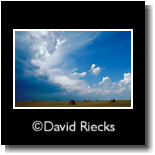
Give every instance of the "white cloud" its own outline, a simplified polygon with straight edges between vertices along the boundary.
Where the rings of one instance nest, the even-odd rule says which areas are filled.
[[[31,70],[30,68],[30,72],[27,68],[26,71],[27,75],[33,75],[33,73],[35,77],[40,76],[45,76],[47,77],[49,82],[58,84],[62,87],[70,91],[80,90],[80,94],[81,93],[89,88],[86,82],[77,78],[81,77],[85,77],[88,73],[84,72],[79,73],[75,71],[78,69],[74,69],[71,77],[70,70],[64,66],[70,65],[68,64],[70,63],[65,61],[67,56],[82,46],[85,46],[90,43],[96,38],[99,33],[97,32],[90,33],[86,32],[79,32],[77,33],[73,32],[69,33],[48,31],[27,31],[29,32],[25,32],[25,40],[23,40],[18,36],[17,38],[23,46],[25,44],[30,45],[31,43],[30,50],[31,55],[30,64],[35,67]]]
[[[124,73],[124,78],[121,80],[117,82],[114,82],[110,80],[110,77],[104,77],[103,76],[102,81],[101,80],[98,84],[102,86],[103,93],[114,94],[120,94],[127,91],[130,91],[131,85],[131,73]]]
[[[66,74],[63,70],[59,69],[55,69],[53,70],[54,69],[48,71],[48,76],[49,82],[53,82],[59,85],[63,88],[67,90],[67,92],[78,91],[82,94],[87,88],[87,84],[82,80],[72,77],[71,77],[67,75]]]
[[[101,82],[99,82],[99,85],[101,85],[105,83],[107,81],[111,79],[108,77],[103,77]]]
[[[119,84],[120,86],[127,85],[131,83],[131,73],[124,73],[124,79],[122,80],[120,80]]]
[[[40,38],[40,36],[46,36],[48,33],[48,31],[31,31],[31,36],[36,38]]]
[[[56,47],[54,48],[58,49],[63,43],[65,43],[66,40],[64,39],[65,40],[61,40],[57,39],[56,41],[57,41]]]
[[[54,76],[52,80],[56,83],[60,84],[61,86],[69,91],[74,90],[81,90],[82,85],[84,85],[84,84],[81,80],[73,79],[65,75],[57,75],[59,76]]]
[[[73,76],[78,77],[85,77],[87,73],[85,72],[80,73],[76,72],[73,72]]]
[[[56,32],[52,31],[27,31],[25,37],[28,40],[23,40],[24,43],[28,42],[32,44],[31,49],[32,56],[30,61],[33,66],[39,67],[39,69],[34,70],[39,73],[37,74],[40,75],[40,73],[46,74],[48,71],[48,69],[54,68],[59,66],[59,68],[63,68],[59,65],[64,62],[66,65],[65,59],[68,55],[69,54],[75,50],[81,47],[81,46],[85,46],[95,39],[98,33],[86,33],[85,31],[85,35],[82,33],[81,32],[77,33],[74,32],[70,33],[65,33],[60,31]],[[79,76],[85,76],[86,74],[87,73],[83,73],[80,75],[79,73]],[[19,40],[21,39],[20,37]]]
[[[90,71],[95,75],[98,75],[100,73],[101,69],[100,67],[94,67],[97,65],[93,64],[92,63]]]

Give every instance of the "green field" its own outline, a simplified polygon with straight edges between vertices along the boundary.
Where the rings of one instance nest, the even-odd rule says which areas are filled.
[[[114,102],[108,101],[76,101],[76,104],[73,105],[69,104],[69,101],[19,101],[15,103],[15,106],[18,107],[130,107],[131,105],[131,100],[118,100]]]

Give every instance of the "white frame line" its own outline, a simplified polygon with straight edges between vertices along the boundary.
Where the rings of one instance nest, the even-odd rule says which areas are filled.
[[[13,29],[13,109],[133,109],[133,29]],[[15,107],[15,31],[131,31],[131,107]]]

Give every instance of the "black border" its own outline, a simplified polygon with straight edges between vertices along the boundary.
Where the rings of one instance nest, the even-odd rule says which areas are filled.
[[[47,145],[51,144],[56,145],[145,145],[145,2],[68,2],[22,2],[2,1],[1,11],[2,15],[2,27],[1,32],[2,44],[2,77],[1,81],[2,85],[2,101],[1,99],[2,107],[2,134],[1,145]],[[134,100],[134,104],[133,102],[134,109],[107,109],[97,110],[99,109],[91,110],[85,109],[69,110],[61,109],[55,110],[51,109],[47,110],[31,109],[13,109],[13,50],[13,29],[34,29],[60,29],[71,28],[82,29],[86,28],[93,29],[133,29],[133,64]],[[109,123],[115,123],[117,131],[113,133],[80,133],[82,132],[69,133],[68,132],[47,134],[42,132],[36,134],[32,129],[32,122],[36,120],[49,120],[58,123],[77,121],[85,120],[97,124],[102,122],[105,120]]]

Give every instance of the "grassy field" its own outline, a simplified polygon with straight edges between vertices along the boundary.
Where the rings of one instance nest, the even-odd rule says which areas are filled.
[[[116,102],[104,101],[76,101],[76,104],[74,105],[69,104],[69,101],[19,101],[15,103],[15,106],[18,107],[130,107],[131,105],[131,100],[117,100]]]

